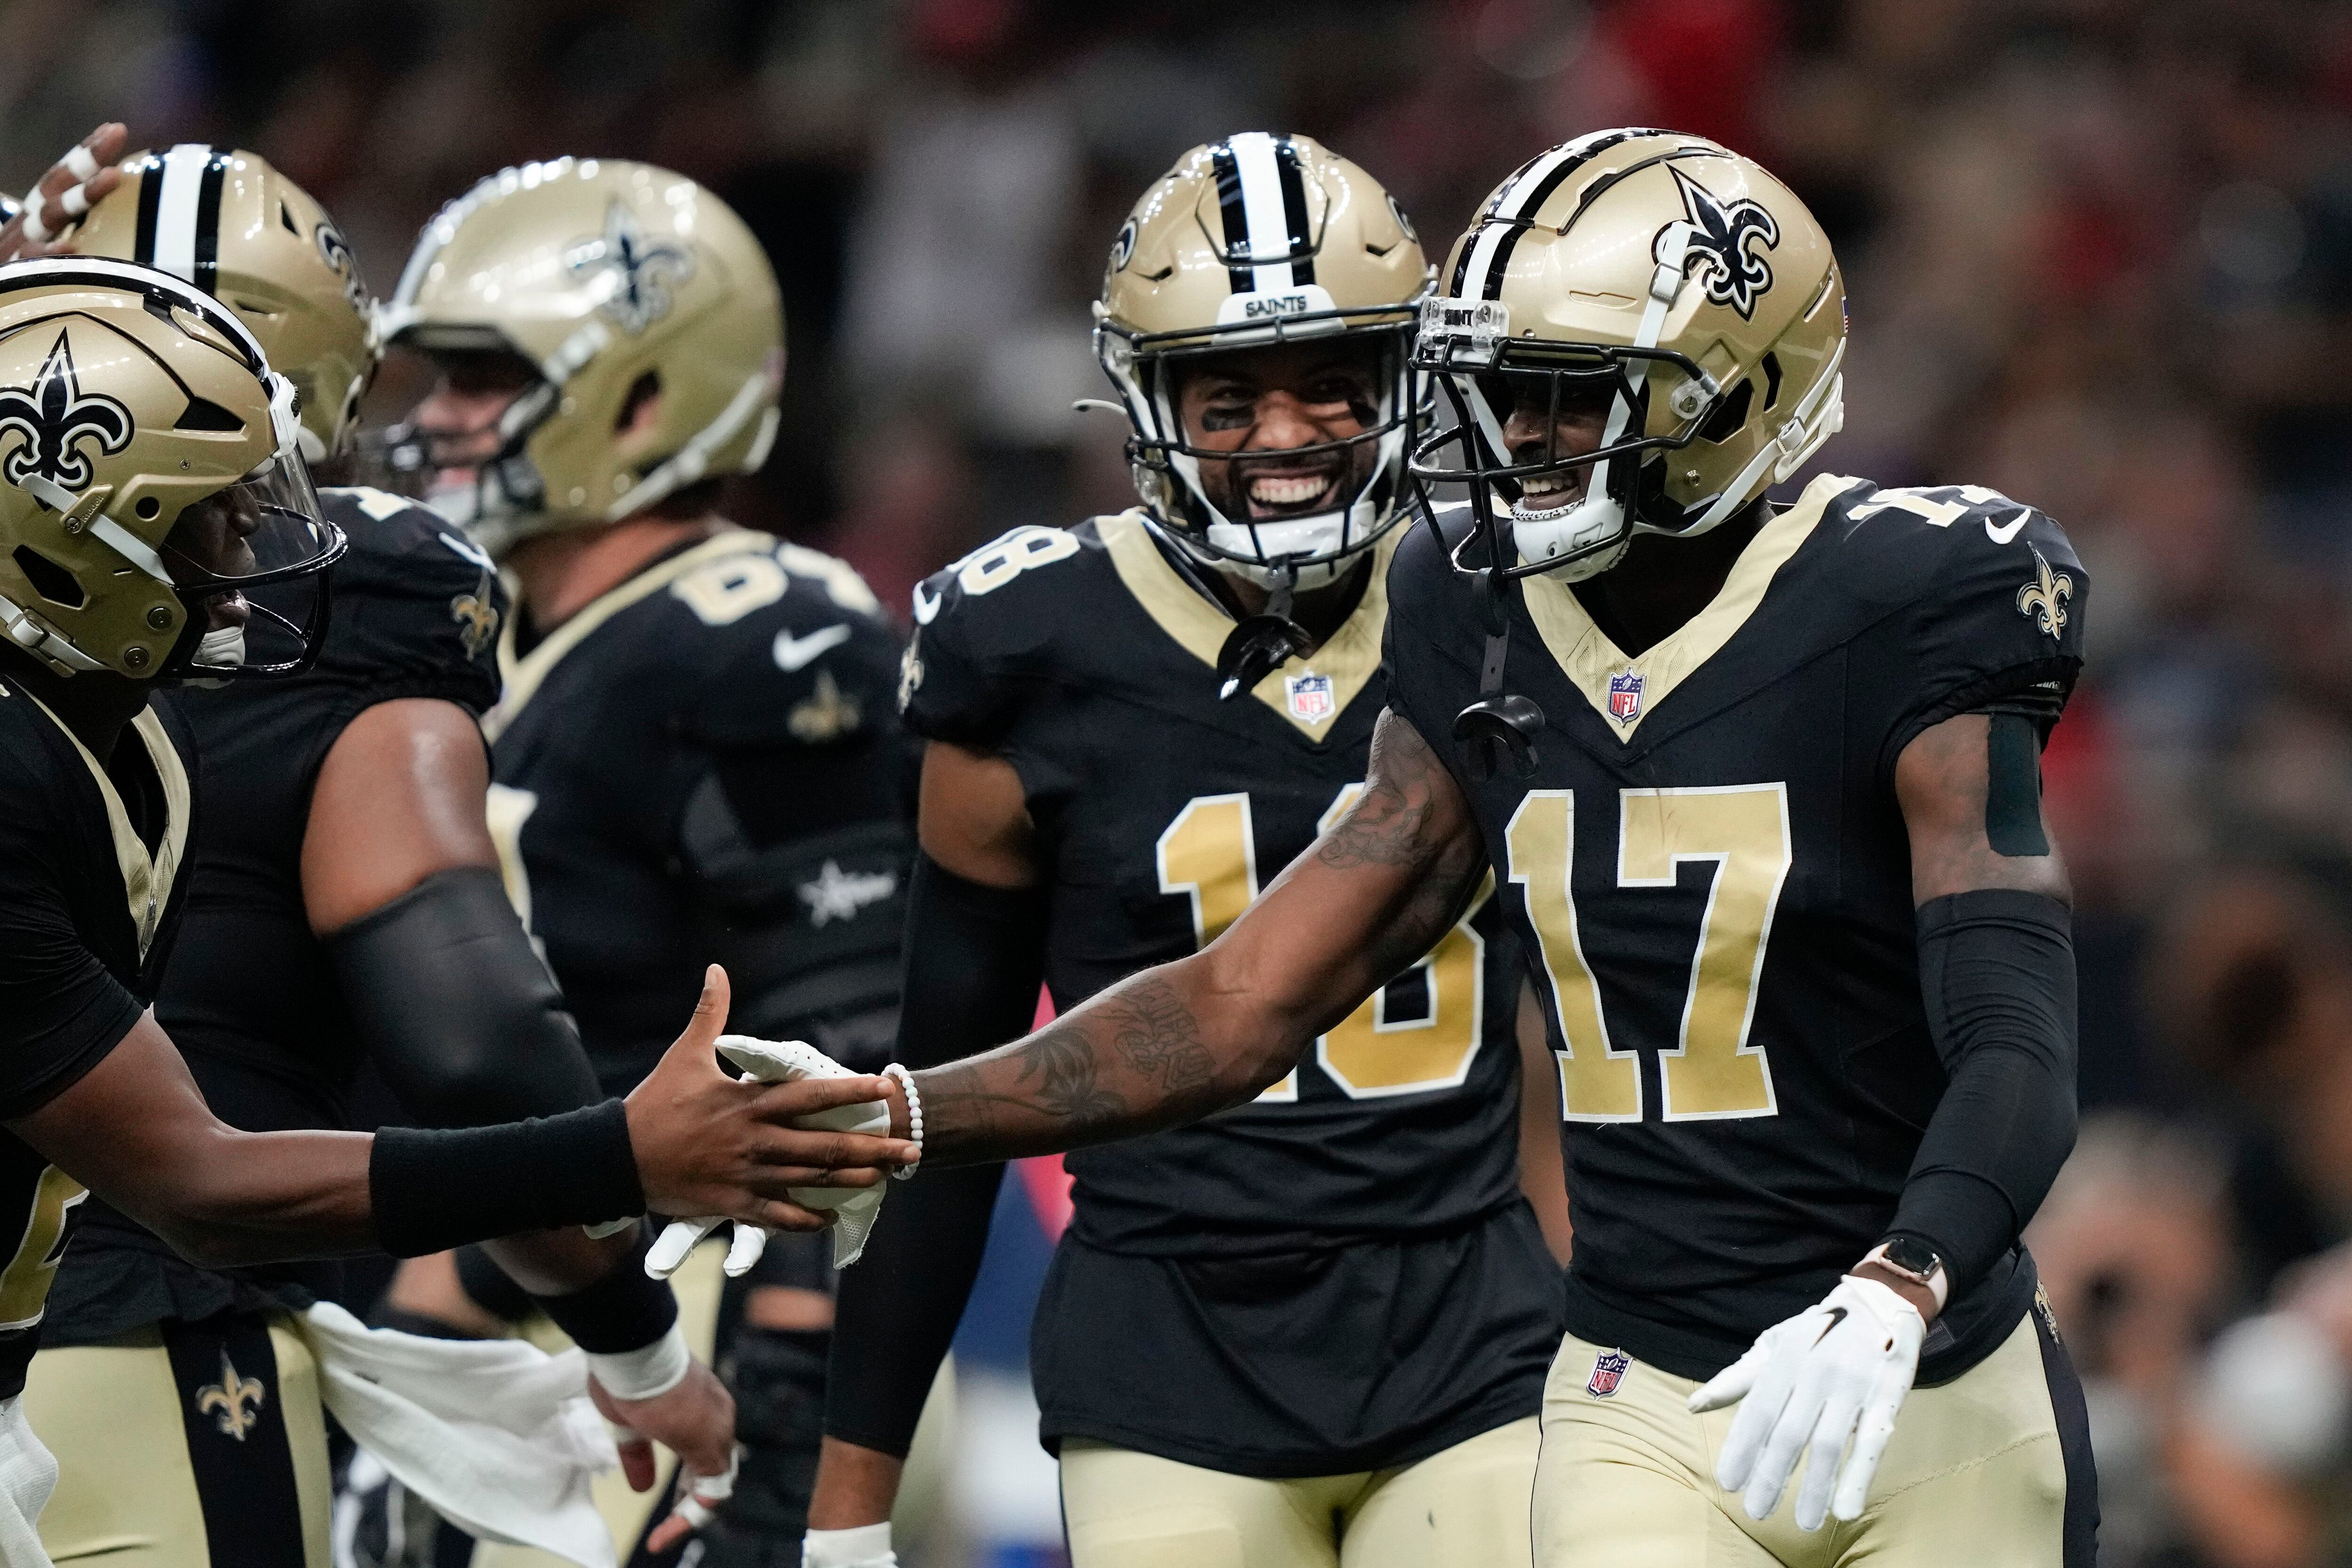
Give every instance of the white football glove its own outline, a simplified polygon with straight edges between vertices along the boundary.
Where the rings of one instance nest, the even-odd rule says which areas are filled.
[[[816,1047],[801,1041],[771,1042],[739,1035],[724,1035],[716,1043],[719,1055],[744,1070],[744,1077],[772,1082],[855,1076]],[[834,1210],[833,1259],[835,1269],[856,1262],[869,1236],[888,1183],[864,1188],[789,1188],[791,1200],[812,1211]],[[667,1279],[702,1238],[725,1221],[715,1216],[672,1222],[656,1239],[645,1260],[647,1274]],[[835,1108],[794,1119],[793,1125],[805,1130],[847,1131],[887,1136],[891,1117],[887,1101],[876,1100]],[[758,1226],[736,1226],[722,1271],[730,1278],[747,1274],[763,1253],[767,1233]]]
[[[1829,1511],[1849,1522],[1862,1513],[1870,1484],[1916,1373],[1926,1324],[1916,1306],[1877,1280],[1846,1275],[1821,1303],[1765,1331],[1741,1358],[1692,1394],[1687,1406],[1695,1415],[1740,1403],[1717,1459],[1717,1480],[1727,1490],[1742,1490],[1745,1512],[1759,1521],[1771,1516],[1807,1444],[1805,1477],[1796,1502],[1795,1521],[1805,1531],[1819,1530]]]

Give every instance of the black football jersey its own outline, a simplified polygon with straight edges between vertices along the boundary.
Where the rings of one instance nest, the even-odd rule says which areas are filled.
[[[1001,755],[1019,773],[1051,881],[1045,979],[1056,1007],[1067,1009],[1136,971],[1192,953],[1231,924],[1270,879],[1346,809],[1362,785],[1372,729],[1387,700],[1377,653],[1387,610],[1382,559],[1354,613],[1313,656],[1269,673],[1253,692],[1219,701],[1213,660],[1234,623],[1171,564],[1139,511],[1061,529],[1023,528],[932,577],[916,592],[917,636],[908,653],[902,702],[910,731]],[[1112,1250],[1174,1256],[1233,1253],[1279,1237],[1402,1236],[1452,1230],[1517,1198],[1517,952],[1486,897],[1430,955],[1317,1042],[1296,1070],[1256,1100],[1192,1126],[1070,1154],[1078,1240]]]
[[[1570,1277],[1570,1327],[1685,1376],[1710,1377],[1769,1325],[1814,1303],[1884,1232],[1946,1078],[1922,1012],[1907,838],[1891,778],[1902,747],[1933,722],[2009,699],[2057,710],[2081,665],[2087,578],[2062,531],[2042,514],[1978,487],[1893,490],[1831,475],[1763,526],[1711,605],[1639,658],[1620,654],[1563,584],[1534,577],[1513,609],[1506,687],[1536,701],[1545,717],[1534,774],[1471,778],[1453,721],[1478,694],[1486,638],[1470,590],[1427,527],[1401,547],[1391,579],[1390,700],[1448,761],[1475,810],[1507,908],[1543,971],[1564,1098],[1575,1248]],[[1930,1329],[1921,1380],[1957,1376],[2013,1329],[2034,1289],[2032,1263],[2021,1248],[1948,1307]]]
[[[331,488],[319,492],[324,513],[351,541],[331,575],[332,609],[317,664],[301,677],[161,691],[155,703],[191,732],[206,813],[188,848],[190,892],[173,960],[155,999],[156,1017],[179,1047],[215,1115],[248,1131],[349,1126],[350,1094],[363,1047],[305,910],[299,864],[317,773],[347,724],[373,704],[403,698],[441,698],[480,714],[496,700],[495,637],[506,603],[488,557],[430,510],[375,489]],[[50,1343],[94,1342],[167,1316],[193,1320],[290,1284],[321,1295],[336,1289],[341,1267],[331,1262],[278,1265],[226,1274],[195,1268],[125,1215],[93,1199],[51,1296]],[[260,590],[260,599],[307,593],[299,587]]]
[[[124,731],[115,756],[104,766],[22,687],[0,673],[0,1034],[7,1069],[0,1086],[0,1120],[29,1115],[71,1087],[124,1037],[152,999],[184,907],[194,793],[185,733],[151,707]],[[54,1278],[86,1193],[80,1184],[13,1134],[0,1131],[0,1233],[13,1239],[0,1269],[0,1399],[21,1393]]]
[[[910,834],[910,774],[894,707],[898,642],[863,581],[841,561],[751,530],[732,528],[657,561],[532,643],[511,623],[500,645],[505,692],[485,723],[494,743],[491,820],[517,904],[565,993],[591,1059],[608,1092],[625,1093],[646,1074],[689,1017],[707,963],[727,965],[733,996],[730,1029],[770,1037],[800,1036],[832,1049],[829,1023],[873,1016],[895,1005]]]

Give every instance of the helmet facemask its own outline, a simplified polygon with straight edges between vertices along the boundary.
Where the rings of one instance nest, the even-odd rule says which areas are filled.
[[[1330,309],[1276,321],[1223,324],[1208,331],[1136,334],[1105,320],[1096,327],[1097,355],[1120,394],[1133,428],[1127,450],[1139,495],[1162,531],[1204,565],[1242,575],[1274,592],[1310,591],[1337,580],[1350,563],[1408,515],[1405,458],[1418,423],[1408,350],[1411,323],[1385,313]],[[1252,350],[1308,350],[1321,344],[1344,345],[1368,356],[1370,396],[1354,434],[1296,447],[1223,449],[1202,445],[1186,432],[1181,407],[1186,379]],[[1309,513],[1254,518],[1246,512],[1250,469],[1336,459],[1340,482],[1328,505]],[[1213,487],[1203,479],[1202,464],[1228,464],[1226,482]]]
[[[291,384],[273,374],[273,411],[280,436],[280,451],[236,482],[185,507],[156,552],[189,616],[158,672],[159,678],[207,686],[295,674],[310,668],[324,641],[331,602],[327,570],[348,547],[342,531],[325,520],[302,454],[302,432]],[[226,599],[233,607],[227,626],[212,626],[214,604]]]

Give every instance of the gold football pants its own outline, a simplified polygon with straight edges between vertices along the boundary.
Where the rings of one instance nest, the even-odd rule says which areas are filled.
[[[307,1348],[283,1320],[233,1312],[198,1323],[150,1326],[105,1344],[45,1349],[32,1362],[23,1407],[35,1431],[58,1458],[59,1479],[37,1524],[49,1556],[59,1564],[102,1558],[107,1568],[209,1568],[218,1541],[222,1560],[302,1568],[326,1568],[330,1562],[331,1479],[317,1366]]]
[[[1590,1392],[1601,1347],[1568,1336],[1548,1380],[1533,1514],[1535,1561],[1543,1568],[1891,1568],[1965,1563],[1975,1568],[2090,1568],[2096,1501],[2079,1384],[2035,1310],[1986,1359],[1949,1384],[1910,1392],[1859,1518],[1805,1533],[1794,1522],[1795,1476],[1772,1517],[1758,1522],[1712,1477],[1736,1407],[1694,1416],[1685,1404],[1698,1384],[1633,1360],[1611,1393]]]
[[[1528,1568],[1528,1513],[1538,1448],[1538,1421],[1530,1416],[1486,1432],[1406,1467],[1312,1479],[1264,1479],[1234,1475],[1078,1438],[1063,1441],[1060,1468],[1063,1506],[1073,1568]]]

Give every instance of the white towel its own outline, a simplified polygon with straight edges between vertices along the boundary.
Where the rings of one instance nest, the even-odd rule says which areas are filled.
[[[22,1412],[20,1396],[0,1401],[0,1568],[53,1568],[34,1525],[54,1488],[58,1473],[58,1462],[35,1434]]]
[[[358,1443],[442,1516],[481,1540],[537,1547],[586,1568],[614,1568],[616,1555],[610,1532],[591,1500],[591,1480],[619,1462],[611,1433],[586,1394],[586,1360],[576,1349],[553,1357],[523,1342],[442,1340],[367,1328],[341,1307],[320,1302],[294,1322],[319,1363],[323,1402]]]

